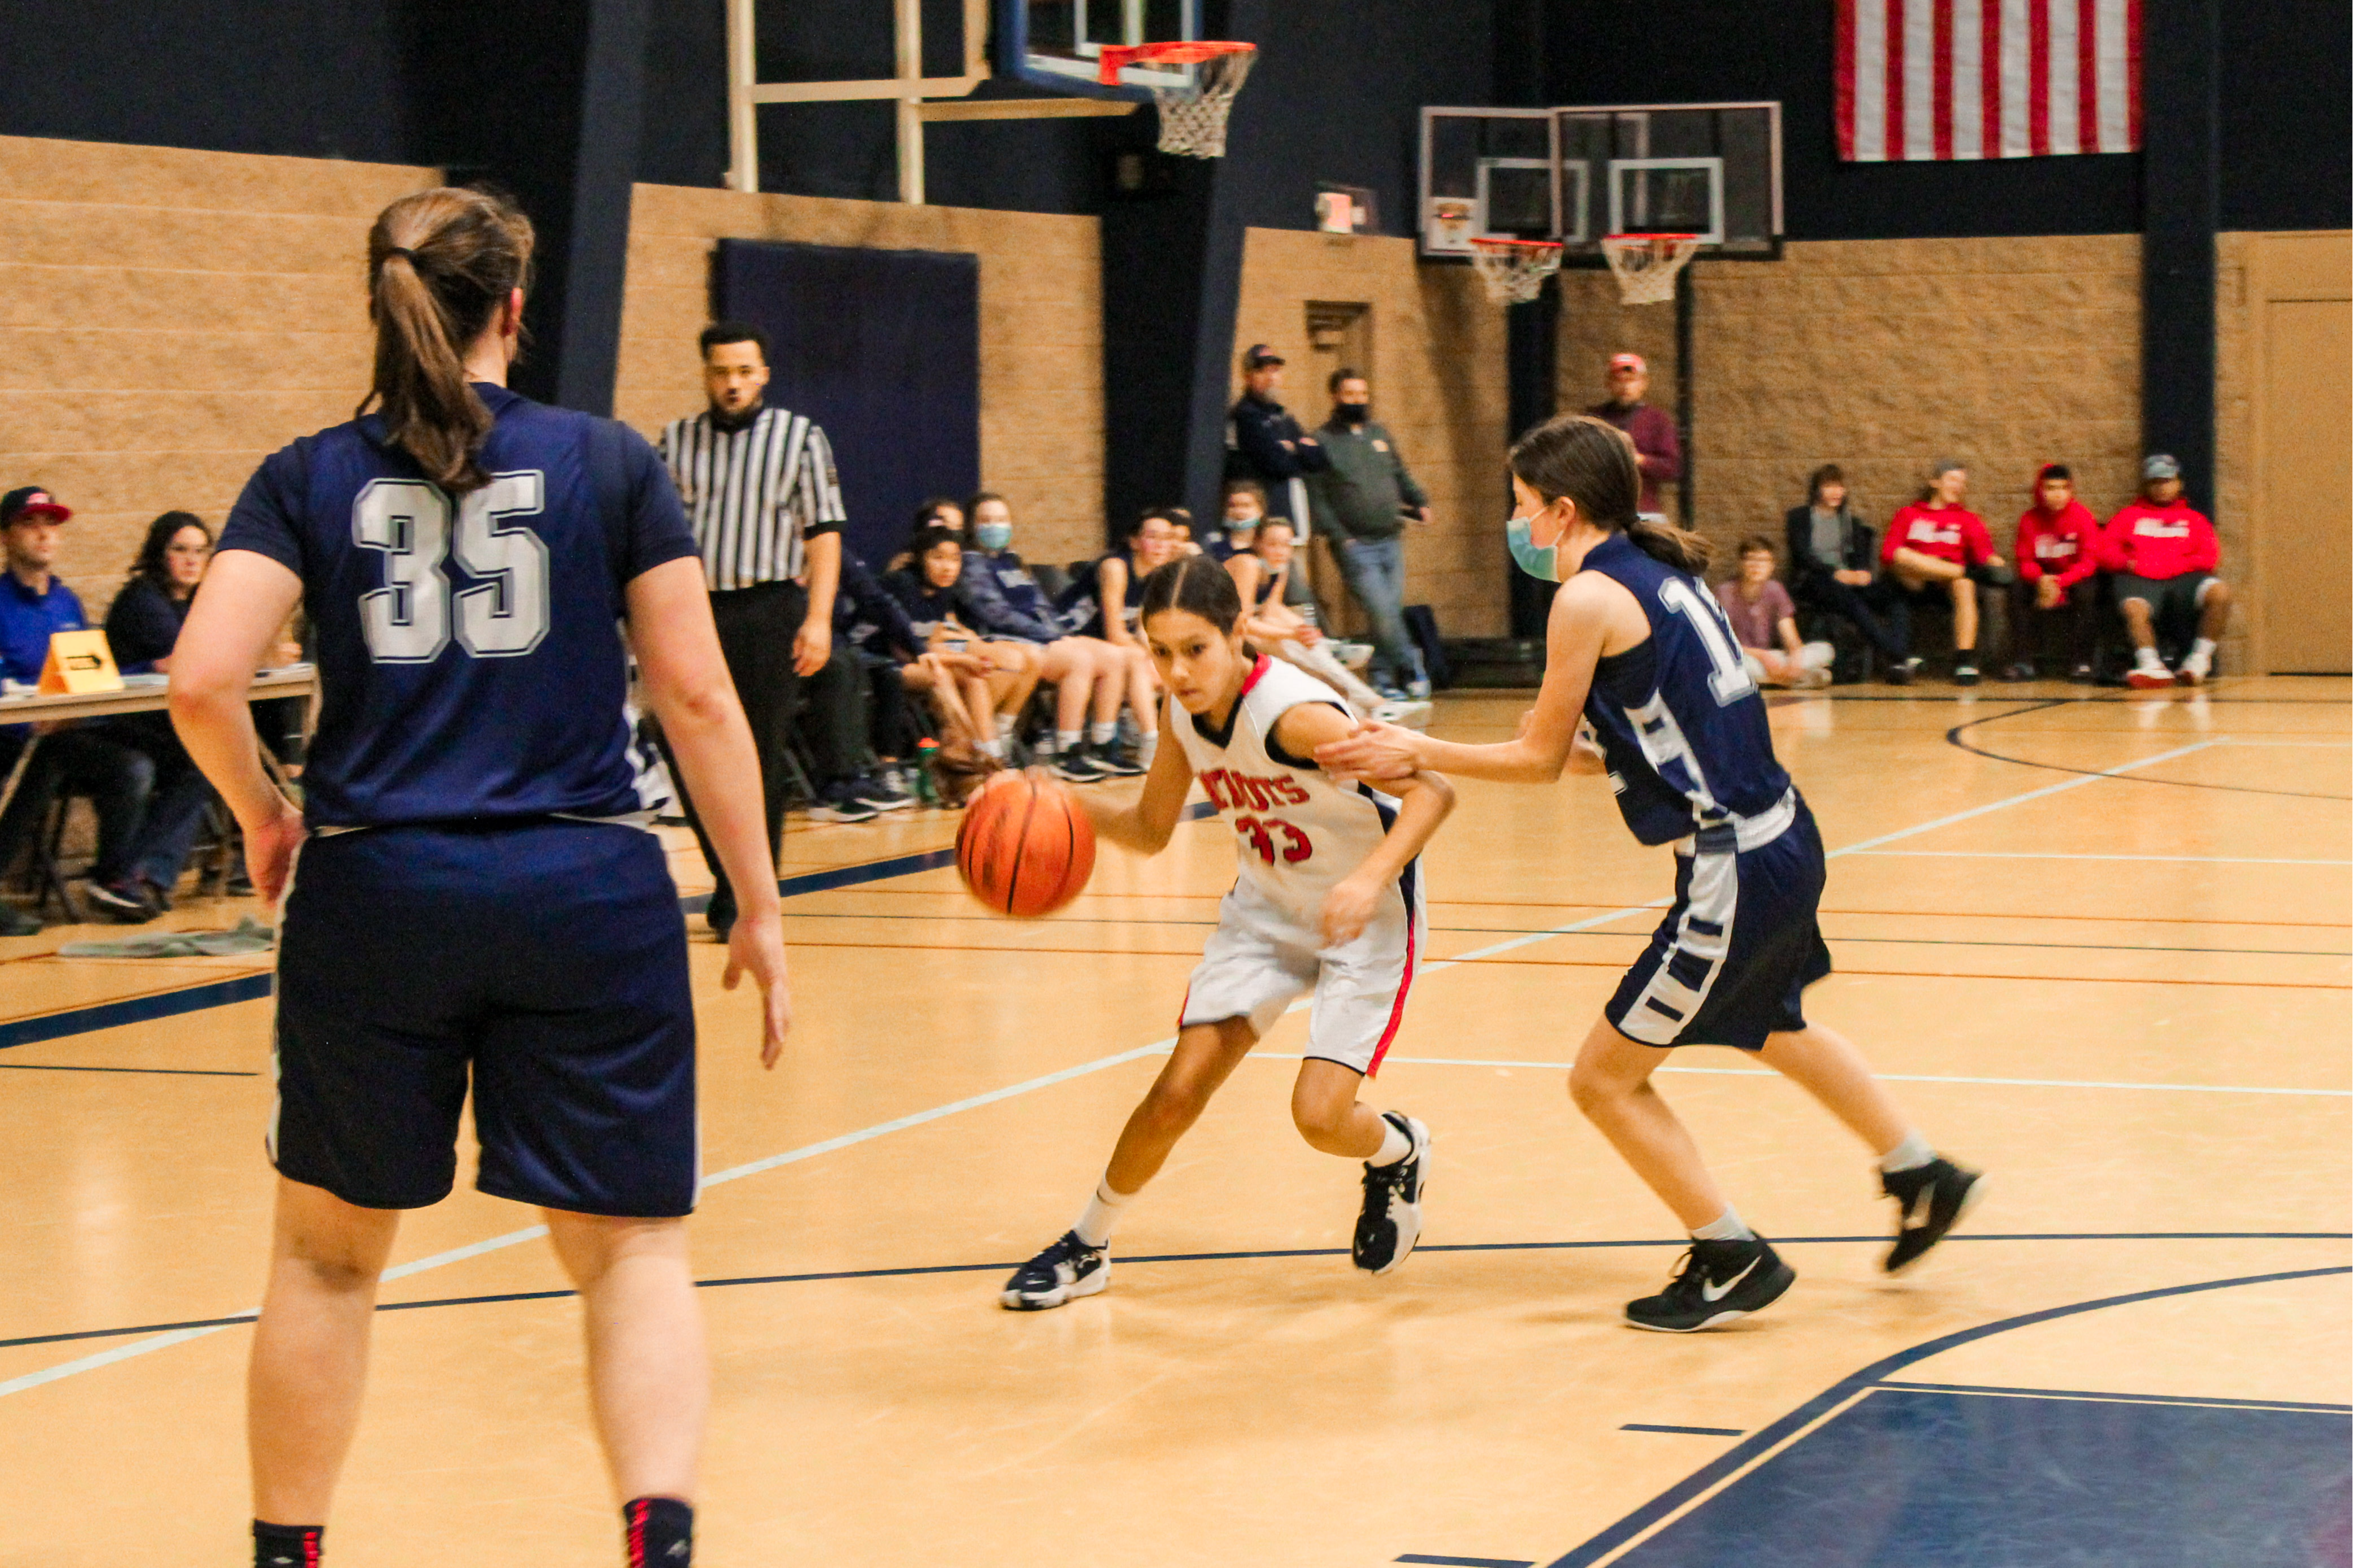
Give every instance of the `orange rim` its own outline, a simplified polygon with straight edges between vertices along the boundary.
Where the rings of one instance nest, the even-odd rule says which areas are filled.
[[[1197,40],[1126,46],[1104,46],[1100,54],[1099,83],[1103,85],[1118,85],[1119,71],[1132,64],[1198,64],[1224,56],[1255,52],[1256,45],[1245,42],[1206,40]]]

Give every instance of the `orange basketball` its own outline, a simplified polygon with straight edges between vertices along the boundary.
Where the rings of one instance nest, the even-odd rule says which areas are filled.
[[[1008,773],[988,784],[969,804],[956,839],[956,867],[969,891],[992,910],[1017,918],[1039,918],[1061,909],[1082,890],[1092,872],[1096,849],[1092,824],[1068,790],[1053,781]]]

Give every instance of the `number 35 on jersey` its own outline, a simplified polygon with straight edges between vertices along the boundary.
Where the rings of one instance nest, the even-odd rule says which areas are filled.
[[[515,657],[531,653],[545,636],[549,623],[549,559],[546,544],[524,520],[543,510],[544,489],[541,471],[503,472],[455,504],[439,487],[420,480],[377,479],[367,484],[353,503],[354,543],[385,555],[384,586],[360,595],[361,614],[370,656],[378,663],[424,663],[438,658],[452,637],[474,658]],[[454,590],[446,566],[452,560],[472,584]]]

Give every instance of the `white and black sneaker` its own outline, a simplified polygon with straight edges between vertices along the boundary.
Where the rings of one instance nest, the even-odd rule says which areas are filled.
[[[1910,1170],[1880,1174],[1883,1191],[1902,1206],[1896,1242],[1882,1264],[1886,1273],[1897,1273],[1917,1261],[1947,1234],[1981,1194],[1982,1174],[1939,1157],[1926,1165]]]
[[[1050,770],[1057,778],[1074,784],[1091,784],[1100,782],[1112,775],[1094,760],[1082,743],[1061,752],[1053,758]]]
[[[859,799],[852,784],[847,781],[839,781],[825,786],[807,810],[807,816],[812,822],[855,823],[871,821],[881,814],[880,808]]]
[[[1352,1240],[1352,1259],[1356,1268],[1378,1277],[1398,1267],[1413,1251],[1422,1229],[1421,1202],[1429,1171],[1430,1131],[1420,1121],[1390,1110],[1382,1118],[1407,1136],[1411,1147],[1407,1156],[1387,1166],[1366,1166],[1363,1202]]]
[[[1110,1265],[1107,1245],[1094,1247],[1084,1243],[1071,1230],[1014,1272],[1000,1293],[1000,1305],[1009,1310],[1040,1310],[1059,1307],[1076,1298],[1100,1293],[1108,1288]]]
[[[1663,1292],[1630,1302],[1624,1311],[1630,1325],[1666,1332],[1692,1332],[1741,1319],[1778,1300],[1795,1279],[1795,1273],[1761,1237],[1740,1240],[1694,1240]]]
[[[896,783],[890,773],[867,773],[851,781],[850,795],[852,799],[879,812],[889,812],[911,808],[915,803],[913,795]]]
[[[1091,746],[1088,759],[1105,777],[1132,777],[1145,775],[1149,770],[1126,748],[1114,742],[1109,745]]]

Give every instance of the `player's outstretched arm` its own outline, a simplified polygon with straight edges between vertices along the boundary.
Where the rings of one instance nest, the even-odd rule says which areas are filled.
[[[643,673],[645,690],[737,900],[739,914],[730,938],[730,955],[723,984],[732,991],[747,971],[764,996],[763,1066],[773,1067],[791,1024],[774,847],[765,826],[758,759],[744,715],[720,649],[700,560],[687,557],[663,563],[634,577],[626,587],[629,636]]]
[[[266,906],[278,903],[304,828],[301,813],[264,772],[248,700],[253,673],[265,660],[301,597],[301,580],[283,563],[256,552],[231,549],[216,555],[174,647],[170,680],[170,715],[185,748],[235,815],[246,838],[248,870]]]
[[[1328,891],[1320,915],[1324,940],[1336,945],[1359,936],[1388,887],[1423,849],[1453,808],[1456,795],[1450,783],[1440,774],[1421,771],[1389,785],[1399,800],[1399,811],[1377,847]],[[1346,739],[1354,731],[1354,721],[1335,708],[1323,703],[1304,703],[1285,711],[1276,721],[1273,737],[1285,752],[1294,757],[1313,754],[1319,746]]]
[[[1092,794],[1076,796],[1098,836],[1143,855],[1155,855],[1166,847],[1180,816],[1194,775],[1181,746],[1171,738],[1158,747],[1140,795],[1134,804],[1118,807]]]
[[[1548,784],[1558,780],[1570,760],[1579,717],[1607,638],[1628,646],[1649,634],[1641,607],[1623,586],[1596,574],[1582,574],[1566,582],[1556,595],[1548,624],[1547,669],[1536,703],[1513,742],[1474,746],[1448,742],[1391,725],[1366,722],[1347,736],[1316,748],[1317,763],[1338,776],[1397,782],[1426,770],[1504,783]]]

